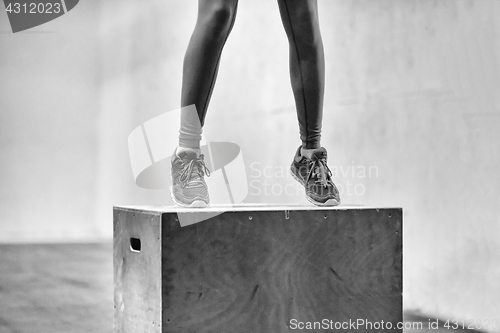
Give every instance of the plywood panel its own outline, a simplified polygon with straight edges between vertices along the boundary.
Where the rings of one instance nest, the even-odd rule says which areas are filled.
[[[162,216],[161,240],[161,280],[162,320],[163,332],[288,332],[293,320],[311,322],[324,320],[343,321],[362,319],[374,322],[402,322],[402,245],[401,241],[402,213],[400,209],[320,209],[312,207],[308,210],[252,210],[245,207],[226,212],[206,221],[184,227],[180,227],[176,213],[154,212]]]

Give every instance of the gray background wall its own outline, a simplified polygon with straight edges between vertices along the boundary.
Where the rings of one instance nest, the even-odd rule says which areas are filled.
[[[498,213],[499,195],[500,59],[500,2],[491,0],[320,0],[321,23],[327,60],[323,145],[328,148],[330,165],[339,176],[335,180],[343,190],[343,203],[404,207],[404,308],[442,317],[499,320],[500,228]],[[196,18],[196,2],[183,0],[153,1],[84,1],[61,18],[23,33],[11,34],[5,11],[0,13],[0,213],[0,242],[24,242],[106,240],[111,237],[111,206],[122,204],[172,204],[167,191],[141,189],[134,184],[128,155],[127,136],[139,124],[179,106],[182,58]],[[306,203],[300,191],[284,195],[285,186],[295,189],[295,182],[284,173],[300,140],[288,75],[288,48],[275,0],[240,1],[237,20],[223,55],[219,77],[204,131],[210,141],[232,141],[241,147],[251,185],[247,203]]]

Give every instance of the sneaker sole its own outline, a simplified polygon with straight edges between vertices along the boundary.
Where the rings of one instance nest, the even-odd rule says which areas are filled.
[[[210,204],[205,202],[201,200],[196,200],[194,201],[190,204],[183,203],[177,200],[173,194],[172,189],[170,191],[172,201],[176,204],[181,207],[188,208],[207,208]]]
[[[338,202],[337,200],[332,198],[323,203],[324,202],[318,202],[306,195],[306,199],[310,202],[315,205],[324,207],[327,206],[337,206],[341,204],[340,199]],[[289,169],[290,173],[296,181],[298,181],[301,185],[305,187],[305,185],[302,180],[293,173],[292,169]]]

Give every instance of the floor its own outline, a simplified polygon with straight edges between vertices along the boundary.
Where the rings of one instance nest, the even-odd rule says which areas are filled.
[[[63,245],[0,245],[0,333],[53,333],[57,332],[66,333],[78,332],[107,333],[112,332],[113,314],[113,291],[112,246],[111,241],[109,244]]]
[[[112,259],[112,243],[102,244],[13,245],[0,245],[0,333],[77,333],[81,332],[104,333],[111,333],[113,329],[113,282]],[[426,326],[429,318],[411,314],[405,314],[405,323],[421,322]],[[438,329],[407,329],[404,333],[425,332],[441,333],[452,331],[442,327]],[[473,332],[466,330],[457,330],[454,332]]]

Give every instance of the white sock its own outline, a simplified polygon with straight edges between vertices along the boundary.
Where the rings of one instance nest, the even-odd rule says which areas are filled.
[[[197,157],[199,157],[201,153],[201,149],[199,148],[187,148],[178,146],[176,150],[176,155],[178,155],[183,152],[194,151],[197,155]]]
[[[301,156],[303,156],[309,159],[313,158],[312,157],[313,151],[316,149],[307,149],[301,148]]]

